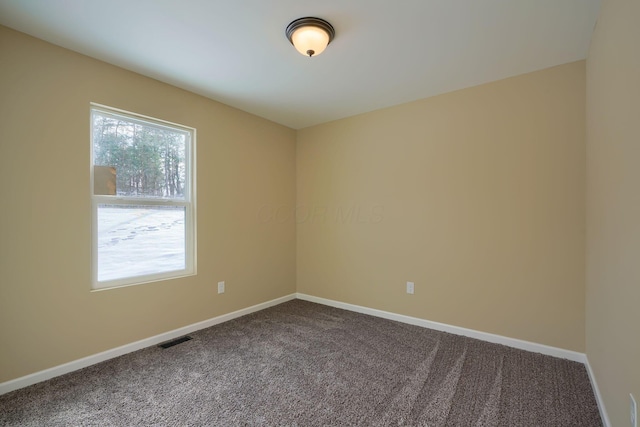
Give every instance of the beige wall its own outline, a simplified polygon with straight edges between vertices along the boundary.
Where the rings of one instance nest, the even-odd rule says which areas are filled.
[[[0,210],[0,342],[11,343],[0,350],[0,382],[294,292],[300,292],[578,351],[584,351],[585,62],[578,62],[305,129],[298,132],[170,86],[0,27],[0,179],[0,200],[9,208]],[[95,102],[191,126],[198,129],[198,276],[90,293],[89,102]],[[227,292],[221,297],[214,292],[217,280],[227,281]],[[416,295],[405,294],[405,281],[415,281]]]
[[[0,382],[8,380],[294,292],[295,288],[295,222],[264,222],[258,216],[262,205],[293,205],[295,201],[295,131],[176,88],[0,27],[0,202]],[[90,267],[89,106],[92,101],[197,128],[198,276],[92,293]],[[216,281],[226,280],[226,294],[216,295]]]
[[[584,351],[585,140],[585,62],[581,61],[305,129],[298,132],[297,163],[297,290],[303,293],[577,351]],[[405,294],[405,281],[415,281],[415,296]]]
[[[633,0],[606,0],[603,4],[593,37],[587,63],[587,309],[586,313],[587,355],[593,369],[613,426],[629,426],[629,393],[633,393],[640,405],[640,48],[640,2]]]

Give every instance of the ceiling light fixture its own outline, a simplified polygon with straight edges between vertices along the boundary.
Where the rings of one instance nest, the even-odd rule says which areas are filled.
[[[322,53],[335,36],[335,31],[332,25],[328,22],[322,19],[313,17],[306,17],[295,20],[288,25],[286,29],[286,36],[295,48],[302,54],[309,57],[316,56]]]

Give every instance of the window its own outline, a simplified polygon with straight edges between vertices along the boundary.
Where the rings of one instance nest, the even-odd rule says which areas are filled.
[[[98,289],[135,284],[195,274],[195,200],[194,173],[195,129],[92,104],[91,109],[91,163],[93,229],[92,236],[93,288]]]

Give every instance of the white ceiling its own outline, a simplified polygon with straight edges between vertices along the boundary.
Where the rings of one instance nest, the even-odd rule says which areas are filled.
[[[53,43],[197,93],[296,129],[585,58],[601,0],[214,0],[0,0],[0,24],[7,26]],[[322,55],[312,58],[301,56],[290,44],[284,34],[288,22],[304,16],[315,16],[328,20],[336,29],[336,38]]]

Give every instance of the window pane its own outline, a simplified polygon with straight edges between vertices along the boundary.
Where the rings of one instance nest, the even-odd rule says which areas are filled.
[[[97,230],[98,270],[98,282],[124,278],[186,269],[186,257],[185,226],[186,208],[181,206],[124,206],[103,204],[98,206]]]
[[[112,168],[115,174],[116,194],[120,196],[154,198],[185,199],[186,183],[186,148],[188,144],[189,133],[108,113],[93,110],[93,140],[94,166]],[[104,188],[103,175],[96,172],[94,178],[94,188]]]

